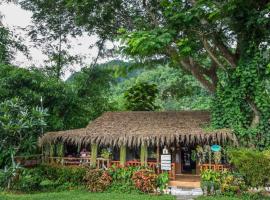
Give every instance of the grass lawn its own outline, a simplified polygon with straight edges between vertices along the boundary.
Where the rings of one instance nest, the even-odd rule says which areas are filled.
[[[85,191],[67,191],[63,192],[44,193],[30,194],[6,194],[0,193],[0,200],[175,200],[175,197],[166,195],[158,196],[149,195],[137,194],[128,194],[106,193],[92,193]]]
[[[210,197],[204,196],[200,197],[195,200],[270,200],[270,197],[257,196],[243,195],[244,196],[236,197],[220,196],[208,196]]]

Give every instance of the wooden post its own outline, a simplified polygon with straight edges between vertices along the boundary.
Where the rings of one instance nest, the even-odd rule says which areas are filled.
[[[145,158],[145,154],[144,156],[145,152],[144,149],[144,145],[141,145],[140,150],[140,158],[141,166],[145,165],[144,164]]]
[[[42,151],[41,156],[41,163],[44,164],[44,159],[45,161],[44,156],[44,146],[42,144],[41,149],[41,153]]]
[[[50,155],[50,162],[53,163],[54,162],[53,158],[54,154],[54,144],[50,144],[49,157]]]
[[[124,167],[126,163],[126,146],[124,145],[123,144],[120,148],[120,165]]]
[[[157,163],[157,172],[159,175],[160,171],[160,147],[158,142],[157,147],[157,151],[156,153],[157,157],[156,159]]]
[[[90,163],[91,167],[95,167],[93,168],[98,167],[96,165],[97,157],[98,145],[96,144],[91,144],[91,158]]]
[[[58,144],[56,145],[57,157],[61,158],[56,160],[58,161],[56,162],[60,162],[61,166],[62,165],[64,164],[63,155],[64,157],[64,147],[63,143]]]
[[[211,147],[209,145],[209,167],[211,171],[211,167],[212,157]]]
[[[148,151],[147,146],[143,144],[141,145],[140,156],[141,166],[146,166],[147,165]]]
[[[145,156],[145,166],[147,166],[148,156],[148,149],[147,145],[144,146]]]

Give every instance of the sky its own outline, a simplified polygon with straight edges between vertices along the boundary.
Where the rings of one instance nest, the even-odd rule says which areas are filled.
[[[12,61],[12,64],[22,67],[28,67],[32,66],[41,67],[44,63],[46,56],[42,53],[41,49],[35,48],[34,49],[33,44],[30,40],[25,31],[21,30],[21,28],[24,28],[32,24],[31,20],[32,12],[24,10],[18,5],[11,3],[4,3],[0,5],[0,12],[4,17],[2,20],[4,26],[8,27],[21,35],[24,44],[29,47],[30,55],[33,59],[29,59],[21,53],[17,52],[15,56],[15,60]],[[70,51],[71,54],[78,54],[84,56],[84,60],[83,61],[86,65],[90,65],[97,55],[98,50],[97,47],[88,48],[98,40],[97,36],[89,36],[85,33],[83,36],[75,39],[73,37],[70,41],[72,48]],[[63,79],[67,79],[73,71],[79,71],[82,66],[78,65],[70,66],[71,70],[65,72]],[[103,63],[111,59],[99,59],[97,63]],[[109,48],[114,47],[112,43],[109,42],[105,45]]]

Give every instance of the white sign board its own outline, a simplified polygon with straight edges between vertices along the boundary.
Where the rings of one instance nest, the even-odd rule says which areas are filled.
[[[165,155],[161,155],[161,170],[165,170],[170,171],[171,169],[171,155],[167,154]]]

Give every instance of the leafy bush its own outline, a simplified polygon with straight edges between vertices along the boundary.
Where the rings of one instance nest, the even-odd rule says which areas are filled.
[[[125,92],[124,96],[126,100],[126,108],[127,110],[138,111],[152,111],[158,108],[155,104],[155,102],[158,92],[157,85],[148,83],[146,82],[138,82],[130,88]]]
[[[247,188],[244,180],[242,176],[238,174],[234,174],[227,172],[225,172],[221,174],[220,187],[222,193],[224,194],[228,194],[232,195],[233,194],[237,194],[242,192],[246,190]]]
[[[14,186],[18,178],[18,173],[21,168],[19,165],[14,162],[11,163],[13,164],[9,167],[5,167],[2,171],[0,168],[0,188],[5,189],[13,189]]]
[[[109,191],[116,192],[123,192],[128,193],[137,192],[132,179],[132,176],[134,172],[140,169],[140,167],[123,167],[125,168],[119,167],[111,167],[108,172],[112,178],[112,183],[109,189]]]
[[[101,157],[107,159],[108,159],[112,156],[112,152],[110,151],[106,148],[105,148],[101,150]]]
[[[218,171],[208,170],[204,170],[201,174],[201,186],[205,194],[215,194],[218,189],[219,191],[220,187],[220,183],[221,173],[217,172]]]
[[[220,193],[234,195],[232,194],[240,193],[246,190],[246,185],[244,180],[242,176],[239,174],[232,173],[227,171],[221,172],[210,170],[206,170],[202,172],[201,177],[201,186],[205,194],[209,194],[211,195]]]
[[[158,175],[157,178],[157,188],[158,186],[161,191],[162,191],[167,188],[169,180],[169,174],[167,173],[162,173]]]
[[[40,188],[40,184],[42,180],[43,177],[40,176],[40,169],[36,168],[37,169],[25,169],[21,170],[19,177],[15,184],[14,189],[21,191],[26,191],[26,192],[39,190]]]
[[[243,175],[246,182],[248,186],[256,187],[261,186],[265,186],[266,184],[270,179],[270,153],[267,151],[260,152],[260,151],[252,149],[234,149],[227,152],[229,153],[230,161],[238,172]]]
[[[88,171],[87,172],[84,178],[85,182],[86,180],[86,185],[89,190],[93,192],[101,192],[106,190],[111,183],[112,179],[108,172],[102,170],[96,169],[92,169]]]
[[[147,193],[154,192],[157,187],[157,181],[156,183],[157,177],[157,176],[153,171],[146,169],[142,169],[133,173],[132,179],[134,182],[135,187],[141,191]]]
[[[50,180],[55,181],[59,183],[59,185],[66,183],[73,183],[73,184],[78,186],[84,183],[84,179],[87,169],[83,167],[74,166],[70,166],[48,165],[42,165],[41,167],[40,165],[41,174],[44,178]]]

